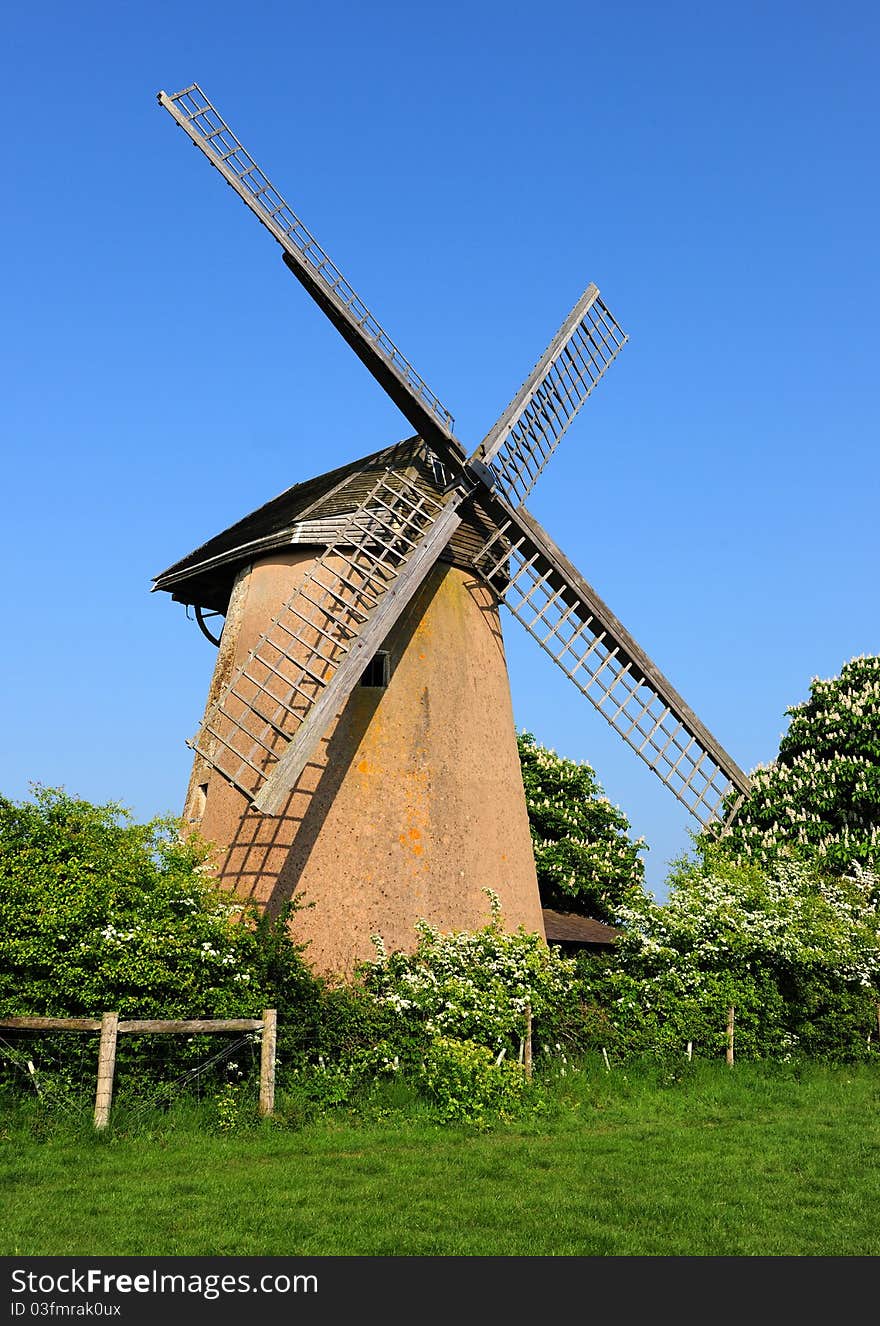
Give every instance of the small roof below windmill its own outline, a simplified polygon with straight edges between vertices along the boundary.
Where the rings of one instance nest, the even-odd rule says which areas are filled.
[[[369,493],[379,474],[386,469],[403,470],[411,481],[423,483],[427,492],[436,491],[436,482],[421,439],[417,435],[293,486],[219,533],[154,577],[153,590],[166,590],[177,601],[225,613],[238,569],[255,559],[292,546],[326,547],[338,539],[346,517]],[[469,508],[440,560],[468,568],[494,527],[476,501]]]
[[[557,944],[564,949],[574,951],[584,949],[595,951],[607,951],[613,948],[621,932],[618,928],[588,917],[573,913],[543,908],[543,917],[547,942]]]

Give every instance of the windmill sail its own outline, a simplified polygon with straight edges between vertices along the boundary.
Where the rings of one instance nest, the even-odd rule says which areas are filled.
[[[157,99],[280,244],[285,254],[283,259],[421,436],[461,459],[465,452],[453,433],[454,419],[411,365],[290,206],[251,157],[198,86],[194,84],[172,95],[160,92]]]
[[[713,737],[655,665],[540,526],[524,509],[510,509],[477,558],[477,570],[515,617],[635,752],[704,826],[719,816],[724,799],[733,788],[744,795],[750,780]]]
[[[443,550],[461,519],[456,512],[465,494],[463,489],[431,496],[400,473],[386,471],[351,515],[336,544],[329,546],[281,609],[206,714],[191,747],[263,813],[277,813],[334,717],[340,710],[384,638]]]
[[[159,102],[282,246],[284,261],[412,425],[438,462],[432,494],[414,486],[402,473],[388,471],[278,613],[209,711],[192,746],[261,812],[276,814],[368,663],[439,556],[460,521],[459,508],[475,494],[495,529],[475,559],[478,573],[555,662],[681,802],[704,825],[719,815],[730,791],[747,792],[749,780],[544,531],[522,505],[582,405],[628,339],[592,284],[585,291],[514,399],[470,458],[453,432],[454,420],[195,84],[172,96],[159,92]]]
[[[528,496],[581,406],[628,339],[601,299],[597,287],[592,283],[575,305],[519,392],[481,443],[473,458],[492,472],[484,477],[515,506]]]

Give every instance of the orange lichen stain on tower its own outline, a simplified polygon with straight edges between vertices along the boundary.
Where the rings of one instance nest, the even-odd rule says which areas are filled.
[[[372,768],[370,761],[365,758],[358,763],[357,768],[360,773],[367,774],[371,772]]]
[[[458,620],[459,624],[463,623],[466,615],[472,606],[472,597],[465,583],[459,577],[451,576],[446,576],[438,588],[438,596],[449,611],[453,613]]]
[[[410,752],[410,767],[404,781],[405,791],[398,837],[402,860],[409,864],[405,868],[410,888],[414,887],[418,878],[431,867],[431,773],[425,766],[425,751],[420,745]]]
[[[399,835],[398,840],[401,846],[408,848],[414,855],[418,856],[422,855],[424,848],[421,841],[422,837],[422,831],[415,827],[411,827],[408,831],[404,831]]]

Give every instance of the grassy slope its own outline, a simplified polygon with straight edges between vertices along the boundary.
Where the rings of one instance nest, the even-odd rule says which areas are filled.
[[[548,1113],[485,1133],[435,1125],[399,1086],[390,1088],[360,1121],[338,1114],[296,1130],[270,1123],[223,1135],[206,1129],[204,1120],[182,1114],[127,1127],[122,1111],[105,1137],[71,1126],[40,1128],[20,1113],[0,1124],[0,1255],[611,1255],[877,1256],[880,1252],[880,1111],[880,1078],[874,1067],[830,1070],[693,1064],[672,1082],[655,1073],[593,1067],[558,1082]]]

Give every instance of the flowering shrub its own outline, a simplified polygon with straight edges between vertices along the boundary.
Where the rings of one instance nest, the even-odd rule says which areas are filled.
[[[440,1036],[484,1046],[493,1053],[518,1054],[524,1033],[526,1008],[530,1006],[534,1022],[550,1022],[575,996],[575,963],[549,948],[537,934],[505,932],[502,927],[499,898],[489,889],[491,921],[479,931],[443,934],[425,922],[418,923],[418,943],[415,953],[386,953],[381,937],[374,936],[377,957],[360,972],[366,989],[381,1007],[397,1015],[401,1030],[419,1027],[426,1043]]]
[[[644,839],[630,840],[628,819],[604,794],[590,765],[569,760],[538,744],[532,734],[523,731],[517,738],[542,905],[576,912],[610,922],[614,909],[633,886],[641,887],[645,870],[639,854],[646,850]]]
[[[140,825],[116,803],[98,806],[55,789],[36,788],[32,802],[15,803],[0,797],[0,1016],[99,1016],[106,1009],[131,1017],[210,1017],[257,1016],[265,1006],[278,1008],[280,1018],[302,1028],[313,1022],[319,987],[288,936],[285,916],[273,922],[242,914],[242,904],[219,892],[206,867],[208,847],[192,837],[182,840],[176,820],[159,818]],[[151,1091],[210,1054],[203,1037],[162,1038],[161,1050],[155,1037],[124,1036],[117,1047],[117,1094]],[[95,1040],[51,1033],[33,1042],[31,1057],[37,1061],[45,1100],[56,1087],[72,1094],[94,1086]],[[32,1087],[8,1055],[0,1064],[0,1075],[12,1085]]]
[[[444,934],[424,921],[417,924],[418,942],[415,953],[387,952],[380,935],[373,935],[376,958],[362,965],[354,982],[322,991],[317,1033],[310,1048],[294,1049],[282,1078],[285,1115],[300,1121],[312,1116],[316,1110],[352,1104],[383,1079],[398,1078],[422,1091],[434,1105],[440,1118],[487,1126],[489,1119],[510,1116],[522,1107],[525,1076],[519,1057],[523,1054],[527,1008],[531,1008],[535,1034],[547,1034],[578,1005],[574,962],[549,949],[537,934],[504,932],[499,897],[487,888],[491,911],[490,923],[478,931]]]
[[[772,868],[747,860],[736,860],[705,843],[694,860],[680,862],[671,875],[668,903],[661,906],[645,894],[634,894],[617,915],[624,932],[618,940],[616,963],[583,970],[589,995],[606,1010],[617,1043],[628,1050],[682,1047],[689,1039],[703,1052],[719,1053],[724,1045],[726,1008],[735,1006],[738,1051],[747,1056],[787,1057],[796,1052],[831,1058],[857,1058],[868,1052],[880,984],[880,926],[878,876],[857,866],[850,877],[828,876],[804,861],[777,853]]]
[[[707,841],[722,842],[729,851],[769,862],[781,847],[794,848],[817,859],[825,870],[840,874],[850,871],[854,862],[880,868],[880,657],[854,657],[834,679],[811,681],[809,699],[786,710],[791,720],[775,762],[752,772],[752,793],[741,804],[730,830],[715,827],[704,834]]]
[[[181,838],[176,820],[158,818],[140,825],[118,804],[97,806],[56,789],[37,788],[32,802],[15,803],[0,797],[0,1015],[95,1015],[108,1008],[130,1016],[256,1016],[276,992],[274,976],[297,965],[283,926],[247,924],[236,918],[242,907],[218,891],[205,866],[209,848],[194,837]]]

